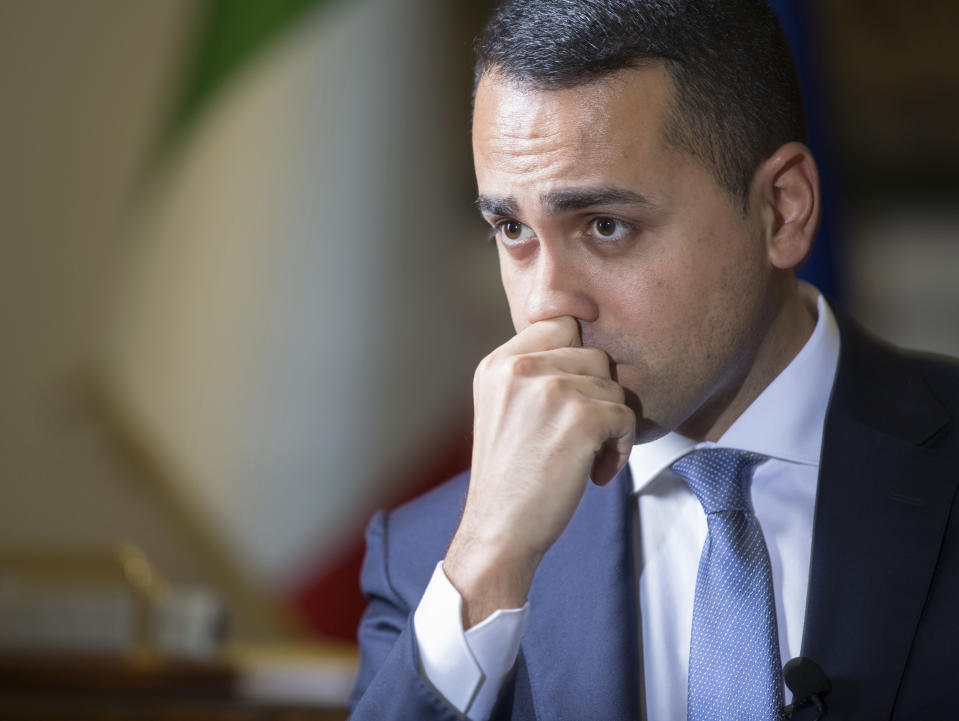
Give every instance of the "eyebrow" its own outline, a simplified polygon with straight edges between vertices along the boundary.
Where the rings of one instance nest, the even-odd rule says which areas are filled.
[[[552,191],[542,196],[541,202],[548,215],[600,206],[617,205],[633,205],[653,208],[654,204],[645,196],[636,192],[616,187],[600,187],[596,188],[576,188]],[[516,216],[518,212],[518,204],[513,196],[499,197],[480,195],[475,203],[482,213],[497,216]]]
[[[481,213],[485,215],[502,216],[514,216],[518,214],[518,205],[512,196],[502,197],[497,197],[481,195],[476,199],[476,204]]]
[[[608,205],[638,205],[652,208],[652,203],[643,195],[629,190],[613,187],[579,189],[559,190],[548,193],[542,198],[542,204],[547,213],[556,213]]]

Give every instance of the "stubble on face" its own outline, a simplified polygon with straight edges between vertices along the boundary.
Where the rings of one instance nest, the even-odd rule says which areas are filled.
[[[517,331],[551,313],[578,319],[584,345],[602,348],[611,358],[615,378],[627,391],[628,401],[637,415],[637,440],[646,441],[679,427],[696,436],[708,437],[748,384],[758,350],[774,314],[776,295],[759,225],[696,159],[667,145],[663,127],[673,82],[661,64],[626,70],[578,87],[539,91],[490,75],[481,79],[476,98],[473,139],[477,180],[482,197],[510,198],[514,219],[528,227],[535,241],[521,251],[498,244],[503,282]],[[544,199],[559,191],[585,188],[618,188],[650,200],[647,208],[607,206],[552,213]],[[632,241],[612,249],[588,241],[581,231],[591,214],[607,213],[637,227]]]

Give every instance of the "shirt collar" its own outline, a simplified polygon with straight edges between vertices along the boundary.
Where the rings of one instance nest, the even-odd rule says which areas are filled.
[[[643,490],[648,483],[673,462],[695,448],[720,446],[752,451],[763,455],[806,465],[819,465],[823,428],[839,355],[839,331],[833,314],[824,298],[813,286],[800,281],[800,291],[805,301],[816,308],[817,322],[809,339],[789,364],[733,423],[716,443],[698,442],[673,431],[654,441],[634,446],[629,459],[634,493]]]

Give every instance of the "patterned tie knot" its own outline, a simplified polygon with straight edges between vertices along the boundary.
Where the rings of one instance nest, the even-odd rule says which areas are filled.
[[[671,469],[685,480],[699,500],[707,514],[725,511],[749,511],[746,495],[746,489],[753,469],[765,460],[765,456],[756,453],[723,448],[711,448],[694,451],[672,464]]]

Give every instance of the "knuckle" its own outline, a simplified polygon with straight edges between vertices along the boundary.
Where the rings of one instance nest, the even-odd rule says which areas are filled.
[[[603,388],[608,394],[609,397],[617,403],[622,404],[625,400],[625,391],[623,387],[616,382],[609,379],[603,379],[599,382]]]
[[[632,409],[620,403],[616,405],[620,420],[622,426],[635,430],[636,416]]]
[[[626,425],[625,421],[627,413],[631,413],[628,408],[612,401],[602,401],[597,404],[598,408],[593,417],[593,424],[592,428],[593,432],[603,437],[603,441],[613,435],[618,435],[618,431]]]
[[[478,375],[486,373],[492,368],[495,358],[495,351],[482,358],[478,365],[474,375]]]
[[[565,384],[563,378],[553,375],[543,377],[540,383],[540,392],[547,401],[554,401],[565,394]]]
[[[606,366],[608,369],[609,361],[609,357],[606,352],[601,349],[593,347],[583,349],[587,356],[587,357],[590,362],[598,367]]]
[[[489,354],[480,361],[475,370],[473,376],[473,383],[474,389],[479,386],[486,375],[490,373],[493,363],[493,354]]]
[[[516,377],[525,377],[533,375],[536,369],[537,363],[534,357],[527,355],[517,355],[511,357],[507,362],[507,371],[509,375]]]
[[[570,405],[566,412],[566,418],[569,425],[581,431],[584,431],[591,435],[595,432],[596,419],[595,414],[586,402],[575,402]]]

